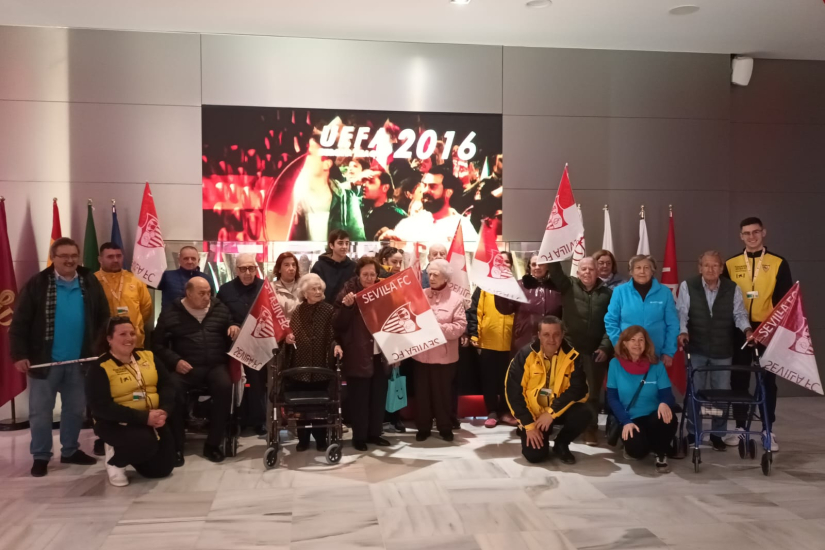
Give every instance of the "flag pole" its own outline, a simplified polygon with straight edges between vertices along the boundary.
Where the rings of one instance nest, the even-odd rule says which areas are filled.
[[[643,203],[641,206],[640,217],[640,219],[644,220],[645,218],[645,207]]]
[[[673,216],[673,208],[672,204],[670,204],[668,205],[669,211],[669,217],[672,218]]]

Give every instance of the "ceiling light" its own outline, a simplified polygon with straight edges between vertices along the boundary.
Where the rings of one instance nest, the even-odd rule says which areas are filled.
[[[529,0],[525,5],[529,8],[543,8],[548,7],[552,4],[551,0]]]
[[[469,4],[471,0],[450,0],[450,1],[452,4],[463,5]]]
[[[680,5],[682,6],[677,6],[670,9],[669,12],[672,15],[687,15],[695,13],[699,11],[699,6],[693,5]]]

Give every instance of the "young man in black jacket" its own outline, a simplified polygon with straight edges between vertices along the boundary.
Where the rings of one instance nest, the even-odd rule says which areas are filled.
[[[334,304],[337,296],[344,284],[355,276],[355,262],[347,256],[350,246],[350,236],[345,230],[334,230],[329,235],[328,240],[327,253],[319,257],[318,261],[312,267],[311,272],[319,275],[326,285],[325,294],[325,302]]]
[[[153,335],[153,351],[169,369],[173,369],[178,392],[172,424],[176,447],[176,467],[184,464],[183,452],[185,436],[186,392],[194,388],[208,387],[212,400],[208,436],[204,446],[203,456],[212,462],[221,462],[225,457],[222,449],[228,417],[230,413],[232,385],[228,368],[229,357],[227,352],[241,329],[233,320],[229,310],[221,301],[211,299],[211,288],[208,282],[200,277],[194,277],[186,284],[186,296],[162,311]]]
[[[46,476],[52,452],[52,423],[56,394],[60,391],[62,403],[60,437],[62,445],[61,463],[90,465],[97,461],[80,450],[78,441],[86,405],[84,376],[88,366],[77,360],[94,356],[94,342],[103,329],[109,317],[109,307],[102,287],[91,271],[78,265],[80,260],[79,247],[71,238],[59,238],[49,247],[53,265],[31,278],[22,290],[9,331],[11,355],[17,369],[28,374],[29,398],[29,418],[32,438],[30,447],[34,460],[30,475],[37,477]],[[59,366],[35,368],[31,366],[54,362],[70,362]]]

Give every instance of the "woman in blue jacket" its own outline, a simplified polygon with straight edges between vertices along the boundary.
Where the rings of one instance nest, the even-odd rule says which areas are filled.
[[[634,325],[639,325],[647,331],[654,346],[654,352],[667,368],[671,366],[673,356],[677,350],[677,342],[680,326],[674,298],[670,289],[660,284],[654,277],[656,265],[652,257],[645,255],[637,255],[632,258],[629,263],[632,280],[615,288],[604,320],[607,334],[614,346],[618,345],[620,334],[626,329]]]
[[[677,422],[671,408],[674,403],[670,381],[663,364],[658,361],[653,351],[653,345],[647,331],[640,326],[632,326],[622,332],[615,348],[615,355],[609,366],[607,386],[607,400],[614,415],[622,427],[622,437],[626,456],[640,460],[652,452],[656,456],[655,468],[657,473],[668,473],[667,453],[677,428]]]

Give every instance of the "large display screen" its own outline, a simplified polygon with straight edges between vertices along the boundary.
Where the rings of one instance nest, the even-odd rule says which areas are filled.
[[[345,229],[353,241],[393,240],[431,242],[449,242],[460,222],[466,241],[475,241],[484,219],[501,218],[503,186],[502,117],[497,115],[216,106],[202,107],[203,156],[203,239],[210,241],[325,241],[332,230]]]

